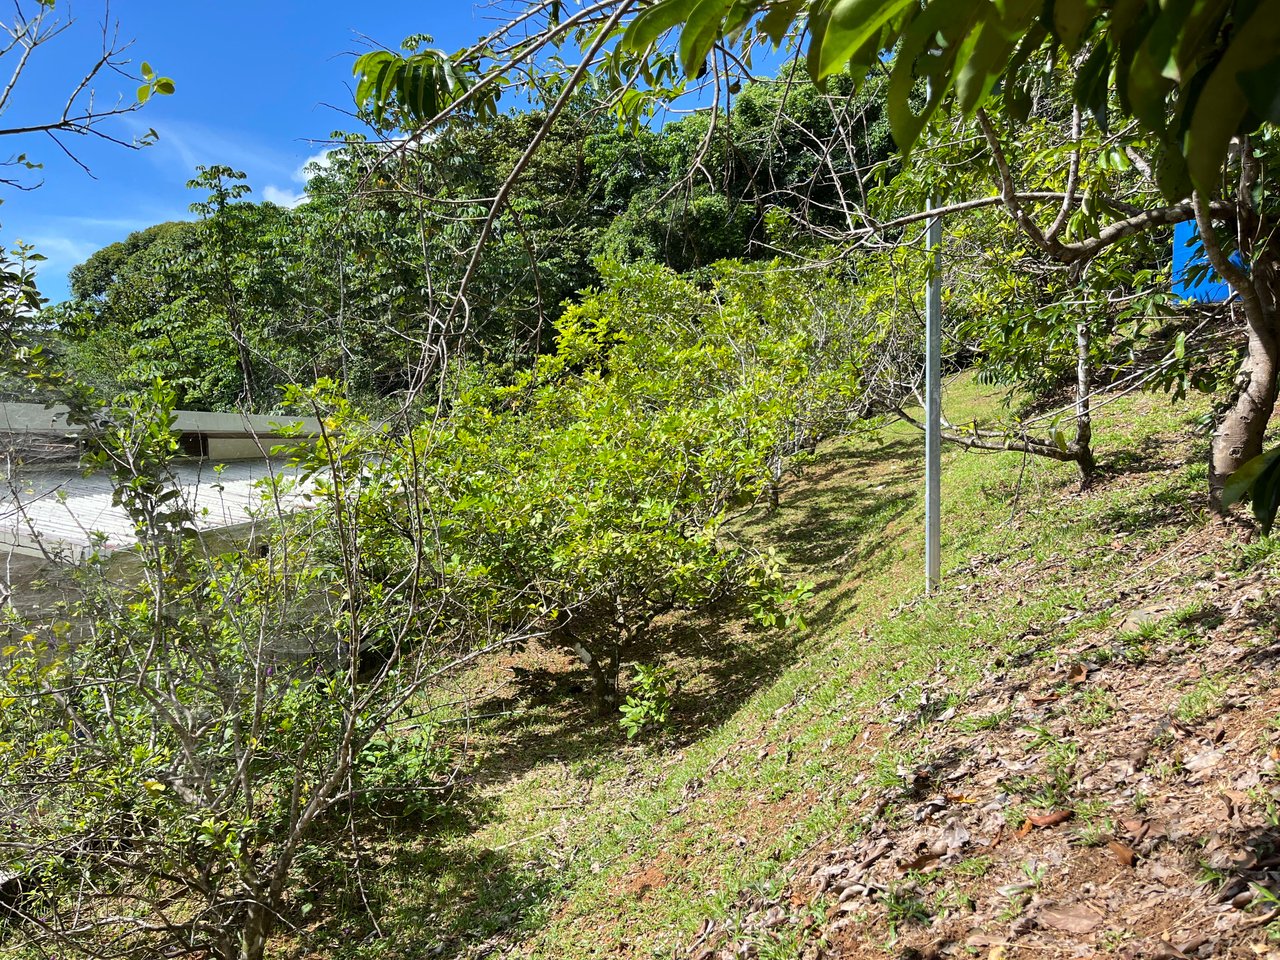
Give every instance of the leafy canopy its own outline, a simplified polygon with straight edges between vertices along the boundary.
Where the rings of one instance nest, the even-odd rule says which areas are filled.
[[[701,76],[715,48],[729,48],[745,63],[758,43],[782,44],[801,31],[810,74],[818,84],[847,70],[857,79],[886,68],[889,72],[888,109],[894,137],[908,151],[945,98],[952,95],[963,114],[972,115],[999,90],[1013,116],[1026,117],[1032,103],[1027,92],[1037,74],[1052,70],[1061,50],[1071,55],[1074,99],[1106,125],[1108,97],[1114,90],[1122,117],[1136,120],[1165,147],[1158,178],[1167,196],[1184,196],[1190,188],[1212,189],[1232,138],[1280,120],[1280,0],[1173,0],[1160,4],[1132,0],[736,0],[657,0],[643,5],[625,27],[616,54],[646,63],[667,63],[666,38],[676,38],[679,65],[687,76]],[[480,77],[497,77],[544,45],[562,42],[566,27],[557,8],[540,34],[498,55],[484,43],[446,59],[438,54],[372,54],[357,63],[358,99],[381,115],[389,101],[396,101],[405,120],[422,126],[442,117],[450,105],[465,101],[456,74],[463,65]],[[586,48],[598,39],[588,27],[619,10],[617,4],[597,4],[576,14]],[[921,80],[928,80],[928,97],[915,95]],[[450,59],[459,65],[452,76],[443,67]],[[473,102],[492,106],[487,96]],[[481,80],[467,89],[476,94]]]

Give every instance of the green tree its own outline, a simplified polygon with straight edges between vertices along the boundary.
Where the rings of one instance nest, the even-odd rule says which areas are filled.
[[[1269,4],[1239,0],[1140,7],[1113,2],[1031,3],[1010,7],[969,0],[956,4],[894,0],[705,0],[659,0],[639,6],[627,3],[595,5],[562,17],[559,4],[540,7],[541,29],[503,24],[484,42],[453,56],[476,77],[466,96],[429,115],[402,108],[402,117],[416,125],[439,123],[458,110],[483,104],[514,66],[576,30],[583,43],[584,65],[561,73],[570,83],[594,70],[623,89],[645,83],[652,96],[615,97],[634,112],[684,91],[674,65],[693,78],[722,63],[749,65],[759,44],[805,43],[810,74],[819,85],[846,73],[854,82],[887,71],[886,111],[895,140],[905,150],[912,149],[945,99],[978,123],[997,168],[1001,200],[1031,243],[1062,264],[1084,266],[1109,245],[1144,231],[1195,218],[1211,261],[1240,297],[1247,343],[1239,381],[1215,432],[1210,477],[1210,496],[1219,507],[1226,477],[1259,452],[1276,400],[1280,355],[1280,262],[1263,158],[1277,114],[1276,13]],[[1150,146],[1147,161],[1163,202],[1117,214],[1088,239],[1066,241],[1031,215],[1018,194],[1007,140],[1018,135],[1035,103],[1031,94],[1044,63],[1055,64],[1078,109],[1110,132],[1109,117],[1124,117]],[[386,78],[412,86],[413,69],[436,53],[405,56],[382,76],[366,75],[368,96],[395,98]],[[1006,134],[984,111],[997,92],[1010,128]],[[1084,211],[1088,191],[1069,190],[1071,206]],[[609,41],[624,26],[621,41]]]

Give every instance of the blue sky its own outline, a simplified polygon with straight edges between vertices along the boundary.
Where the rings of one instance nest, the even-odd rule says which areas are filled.
[[[121,38],[135,40],[129,54],[135,66],[144,60],[177,83],[176,95],[156,99],[112,129],[126,138],[153,127],[160,135],[159,143],[138,152],[96,142],[67,141],[94,176],[82,172],[44,136],[3,138],[0,155],[23,153],[44,164],[42,187],[29,193],[0,187],[0,241],[10,247],[19,239],[33,244],[50,259],[41,269],[41,290],[55,301],[66,296],[65,272],[96,250],[154,222],[187,218],[191,192],[184,187],[197,164],[224,163],[246,171],[256,199],[288,201],[304,188],[300,170],[333,131],[355,127],[350,117],[352,57],[373,43],[396,47],[410,33],[430,33],[446,50],[466,46],[492,26],[493,10],[454,0],[358,2],[327,0],[114,0],[110,16],[119,21]],[[40,50],[0,125],[11,127],[54,112],[100,47],[104,4],[98,0],[58,0],[59,17],[74,15],[77,21],[69,31]],[[122,93],[131,98],[136,84],[112,75],[96,85],[100,103]]]

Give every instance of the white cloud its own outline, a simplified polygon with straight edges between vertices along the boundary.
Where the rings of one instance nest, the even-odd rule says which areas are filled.
[[[305,159],[295,172],[294,177],[297,182],[305,184],[314,176],[327,170],[331,164],[330,155],[335,152],[335,148],[328,148]]]
[[[262,190],[263,200],[291,209],[300,206],[309,199],[305,188],[311,179],[329,168],[332,149],[325,149],[306,158],[292,174],[292,180],[303,187],[299,190],[269,185]]]
[[[267,185],[262,192],[262,197],[264,201],[283,207],[293,209],[305,203],[309,198],[304,190],[296,192],[285,188],[280,188],[273,185]]]
[[[38,275],[46,280],[51,277],[56,277],[60,280],[75,266],[85,261],[103,245],[99,243],[60,235],[36,235],[24,239],[32,245],[36,253],[43,255],[46,259],[33,264]],[[42,291],[46,284],[41,282]],[[60,288],[60,284],[54,284]]]

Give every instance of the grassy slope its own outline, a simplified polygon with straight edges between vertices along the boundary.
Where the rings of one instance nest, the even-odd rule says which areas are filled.
[[[594,957],[678,955],[709,919],[731,923],[750,903],[788,897],[795,865],[811,852],[855,843],[866,830],[869,805],[879,815],[933,748],[912,732],[911,718],[959,707],[958,724],[966,723],[965,701],[997,664],[1041,657],[1124,614],[1124,608],[1097,602],[1137,581],[1176,572],[1185,559],[1171,549],[1202,528],[1203,440],[1189,439],[1194,405],[1132,395],[1106,406],[1095,428],[1103,461],[1116,469],[1089,495],[1076,494],[1073,468],[1007,454],[982,455],[950,450],[945,457],[944,593],[923,601],[920,438],[903,424],[889,428],[878,447],[833,446],[787,492],[777,513],[750,518],[749,532],[778,546],[795,573],[818,584],[808,632],[753,633],[732,616],[715,614],[668,624],[676,653],[663,655],[685,678],[670,735],[636,746],[590,721],[567,693],[579,678],[558,654],[530,652],[518,658],[533,680],[514,692],[504,663],[466,682],[491,695],[479,712],[504,715],[477,723],[466,738],[474,761],[455,817],[436,824],[430,839],[387,834],[388,861],[372,877],[367,892],[387,937],[357,943],[354,929],[316,931],[316,950],[368,956],[477,956]],[[759,938],[760,957],[798,956],[815,934],[796,922]],[[993,401],[965,378],[950,385],[947,412],[956,421],[991,410]],[[794,910],[824,914],[828,906],[795,896]]]

